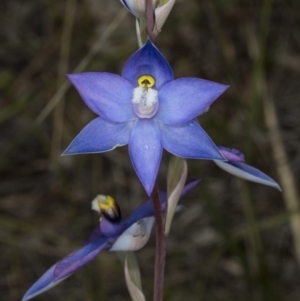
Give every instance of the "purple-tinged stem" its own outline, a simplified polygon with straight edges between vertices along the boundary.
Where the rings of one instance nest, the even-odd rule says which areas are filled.
[[[154,45],[155,43],[155,36],[153,32],[154,31],[155,21],[155,16],[153,8],[152,0],[146,0],[146,18],[147,30],[148,36],[153,43]]]
[[[157,182],[156,182],[152,192],[151,197],[153,204],[155,220],[156,230],[156,248],[155,261],[154,284],[154,292],[153,301],[163,301],[164,281],[165,260],[166,254],[166,236],[164,232],[164,222],[163,213],[161,209],[161,205],[159,197],[159,191]]]

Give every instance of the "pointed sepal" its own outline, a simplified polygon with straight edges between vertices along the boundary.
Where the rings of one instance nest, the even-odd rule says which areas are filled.
[[[218,147],[220,152],[228,161],[224,161],[214,160],[214,161],[220,168],[233,175],[241,178],[246,180],[254,182],[273,187],[278,190],[282,191],[278,183],[268,176],[256,168],[249,165],[244,162],[244,155],[240,151],[223,147]]]
[[[41,278],[38,279],[26,293],[21,301],[27,301],[31,299],[52,288],[70,276],[79,269],[90,261],[101,252],[102,249],[108,246],[108,238],[101,238],[97,240],[90,243],[59,261],[46,272],[44,274]]]

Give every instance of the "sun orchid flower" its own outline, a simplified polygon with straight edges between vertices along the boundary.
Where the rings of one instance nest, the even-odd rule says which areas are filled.
[[[67,256],[58,262],[53,266],[38,280],[33,285],[24,296],[22,301],[27,301],[55,286],[70,276],[93,259],[104,249],[108,249],[111,251],[135,251],[141,249],[147,242],[150,236],[154,220],[154,214],[152,200],[150,199],[143,203],[125,220],[122,219],[122,215],[117,203],[112,197],[100,195],[92,203],[92,208],[100,213],[100,220],[99,224],[92,232],[85,246]],[[186,184],[181,194],[181,197],[185,196],[188,192],[198,184],[200,180],[194,180]],[[167,196],[165,192],[160,192],[161,207],[164,212],[166,208],[166,202]]]
[[[218,149],[207,134],[194,119],[207,110],[214,100],[226,90],[228,86],[197,78],[186,78],[174,79],[171,67],[155,46],[149,41],[128,60],[123,69],[122,76],[101,72],[91,72],[67,75],[89,108],[100,116],[89,123],[71,143],[63,155],[98,153],[109,151],[119,146],[129,144],[129,154],[135,170],[147,193],[151,194],[159,169],[163,148],[174,155],[185,158],[216,160],[225,160]]]
[[[258,183],[273,187],[281,191],[281,189],[277,182],[276,182],[271,178],[259,170],[251,166],[246,164],[245,161],[244,154],[237,150],[228,148],[222,146],[218,146],[219,150],[223,156],[229,161],[223,161],[217,160],[213,161],[221,168],[229,173],[241,178],[247,180]]]

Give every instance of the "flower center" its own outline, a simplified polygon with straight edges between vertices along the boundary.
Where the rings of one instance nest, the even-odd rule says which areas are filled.
[[[152,88],[155,84],[155,80],[152,76],[148,75],[142,75],[137,79],[138,86],[133,91],[133,96],[132,101],[134,110],[137,116],[141,118],[149,118],[153,117],[156,113],[158,109],[158,99],[157,97],[158,91]]]

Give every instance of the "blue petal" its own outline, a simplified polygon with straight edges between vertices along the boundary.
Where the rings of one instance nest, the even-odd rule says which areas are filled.
[[[153,203],[151,199],[149,199],[143,203],[135,209],[125,222],[125,230],[131,226],[133,224],[139,220],[143,218],[153,216],[154,214],[153,207]],[[184,197],[187,193],[195,187],[200,181],[200,179],[196,179],[190,181],[186,183],[180,196],[180,198]],[[166,202],[167,198],[167,193],[162,191],[159,194],[159,196],[161,204],[162,211],[166,210],[165,209]]]
[[[69,276],[75,272],[86,264],[93,259],[105,248],[109,246],[108,242],[109,238],[101,238],[97,240],[90,243],[59,261],[55,266],[53,277],[53,281],[55,282],[61,279]]]
[[[158,94],[159,104],[159,109],[155,117],[155,119],[165,124],[169,124],[174,125],[188,122],[196,117],[206,111],[215,100],[218,97],[229,87],[227,86],[206,80],[195,78],[179,78],[181,79],[174,80],[167,83],[162,87]]]
[[[119,146],[128,144],[130,135],[134,122],[122,123],[112,123],[108,121],[103,118],[98,117],[92,121],[78,134],[65,151],[63,155],[79,154],[92,153],[99,153],[111,150]]]
[[[112,221],[103,216],[101,219],[100,224],[100,228],[103,235],[111,238],[119,236],[123,231],[124,229],[124,223],[122,219],[119,221]]]
[[[25,301],[29,300],[42,293],[50,289],[58,284],[65,279],[66,278],[64,278],[59,281],[54,282],[53,279],[55,265],[54,265],[36,282],[34,284],[26,293],[22,299],[21,301]]]
[[[106,245],[108,239],[106,237],[105,239],[99,240],[82,248],[76,252],[72,254],[60,261],[49,269],[40,279],[36,281],[23,297],[22,301],[26,301],[31,299],[40,294],[50,289],[58,284],[79,269],[83,265],[95,257]],[[60,277],[55,276],[59,271]],[[69,265],[65,264],[68,260]],[[65,270],[61,269],[64,265]],[[73,258],[73,261],[69,260]]]
[[[210,138],[200,126],[197,122],[191,120],[191,122],[178,126],[170,126],[159,123],[159,127],[161,128],[162,135],[162,139],[163,147],[169,152],[177,156],[185,158],[200,159],[206,159],[211,160],[215,159],[224,160],[218,149],[215,145]]]
[[[193,189],[201,180],[202,179],[194,179],[192,180],[191,180],[187,182],[186,183],[181,193],[180,198],[181,199],[183,197]]]
[[[159,89],[167,82],[173,79],[173,73],[171,67],[156,47],[152,43],[149,39],[145,45],[134,54],[130,58],[124,66],[122,76],[131,82],[135,86],[137,86],[137,81],[140,76],[145,75],[150,75],[154,77],[156,81],[154,87],[155,89]]]
[[[123,122],[135,119],[136,118],[132,107],[132,94],[134,88],[130,82],[118,75],[101,72],[89,72],[87,73],[70,74],[68,77],[74,85],[81,96],[89,108],[97,114],[112,122]]]
[[[273,187],[281,191],[281,189],[277,182],[276,182],[271,178],[257,169],[245,163],[241,162],[230,162],[214,161],[218,166],[229,173],[233,174],[234,175],[243,179],[262,184]]]
[[[125,230],[131,226],[133,224],[139,220],[143,218],[153,216],[154,214],[153,207],[153,203],[151,199],[149,199],[143,203],[135,209],[125,222]],[[161,207],[164,212],[165,208],[165,207],[167,195],[166,192],[160,192],[159,197],[160,197]]]
[[[135,124],[130,136],[129,147],[129,154],[135,170],[147,193],[149,196],[151,194],[158,172],[162,155],[162,151],[161,138],[160,131],[155,121],[151,119],[138,119]]]

